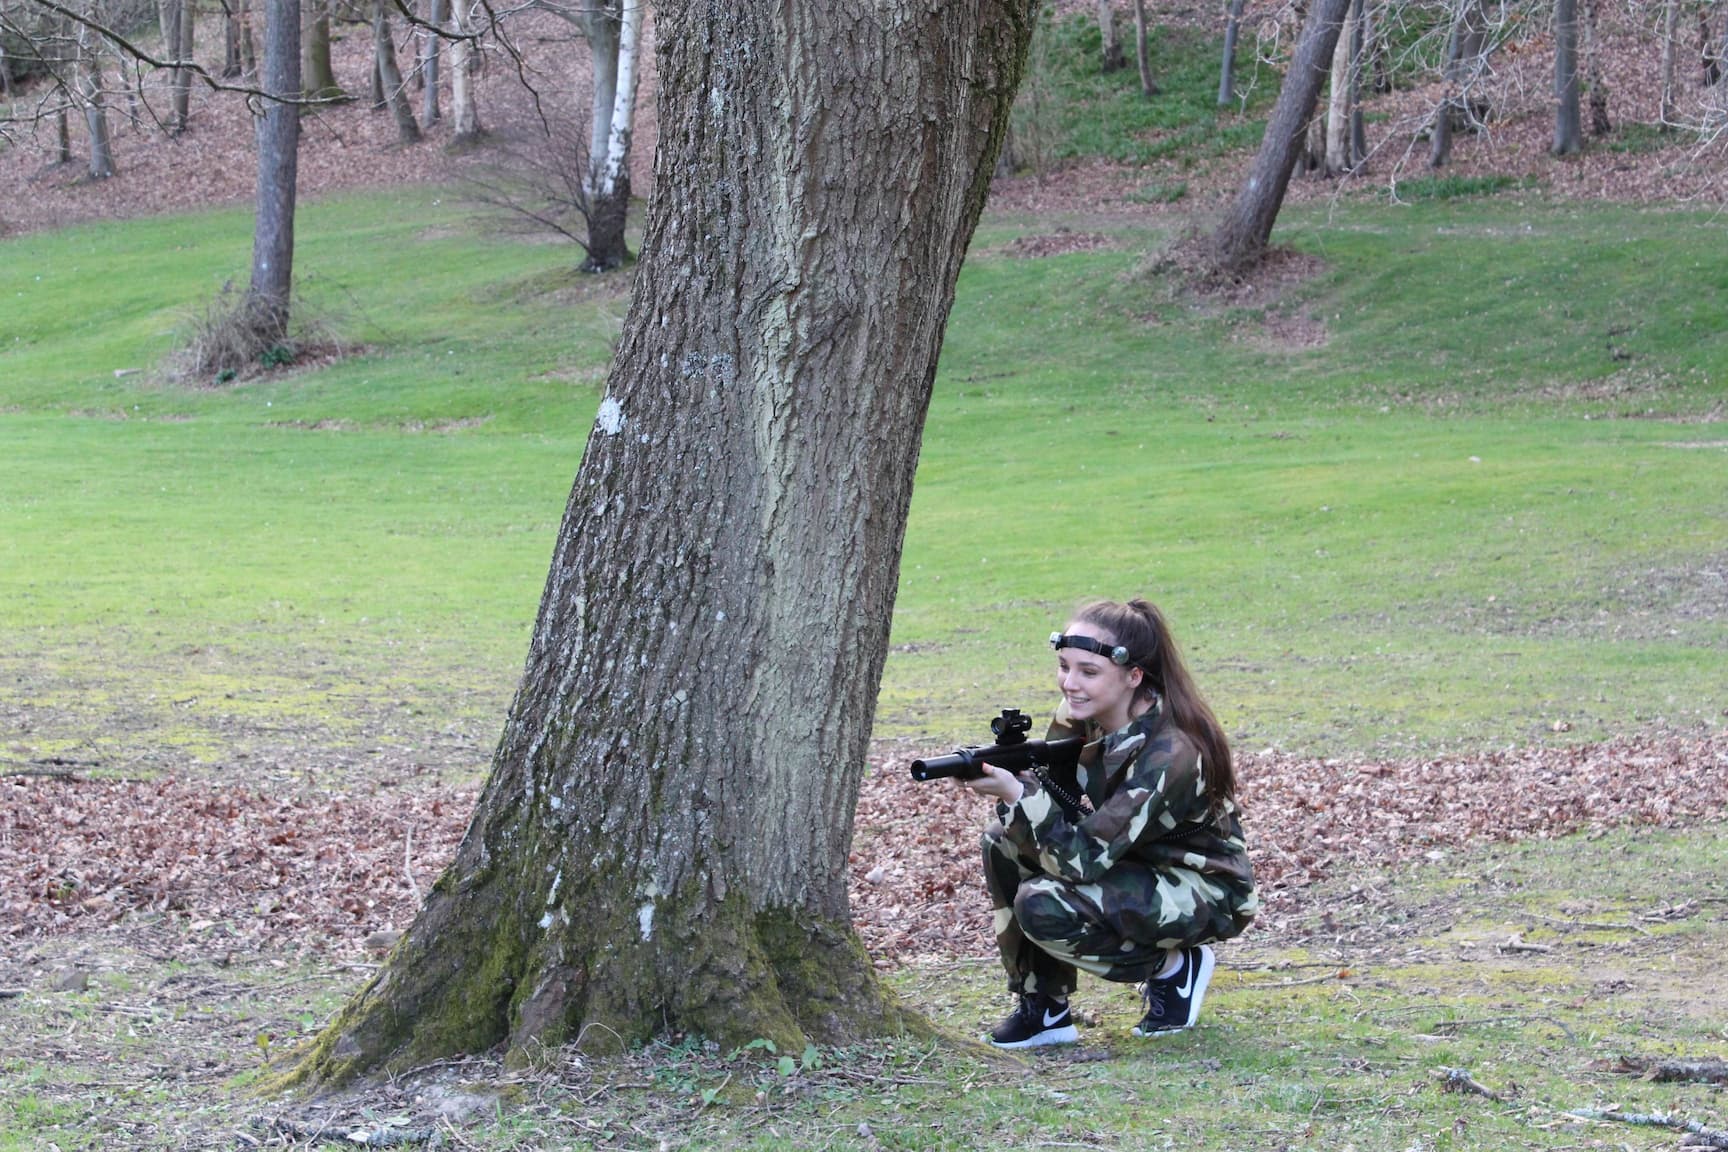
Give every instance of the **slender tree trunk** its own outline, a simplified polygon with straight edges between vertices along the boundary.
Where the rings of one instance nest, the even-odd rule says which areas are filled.
[[[331,54],[331,14],[329,0],[302,0],[303,7],[302,64],[302,76],[307,99],[330,100],[342,100],[345,95],[335,76]]]
[[[1598,20],[1601,0],[1584,0],[1584,48],[1590,129],[1592,136],[1602,137],[1613,131],[1608,110],[1609,95],[1602,66]]]
[[[1576,0],[1556,0],[1555,17],[1556,31],[1555,78],[1556,112],[1555,129],[1551,150],[1554,155],[1561,156],[1578,153],[1583,147],[1579,94],[1579,72],[1577,64],[1577,35]]]
[[[54,119],[56,144],[55,153],[55,163],[59,165],[72,163],[73,156],[71,145],[68,117],[66,108],[62,106],[56,110]]]
[[[79,23],[77,37],[77,58],[75,64],[75,86],[85,117],[89,147],[88,178],[92,180],[106,179],[116,174],[111,138],[104,98],[104,78],[102,64],[102,40],[87,24]],[[92,17],[96,15],[92,7],[86,13]]]
[[[240,27],[240,16],[236,0],[221,0],[223,15],[224,62],[221,74],[224,79],[230,80],[239,78],[244,73],[244,63],[242,57]]]
[[[1348,96],[1349,105],[1347,153],[1350,171],[1355,172],[1366,160],[1368,151],[1366,139],[1365,118],[1362,102],[1363,80],[1368,59],[1369,31],[1368,27],[1369,7],[1365,0],[1355,0],[1351,31],[1351,48]]]
[[[1148,32],[1145,7],[1145,0],[1134,0],[1136,57],[1140,83],[1143,97],[1149,100],[1158,94],[1159,89],[1152,76],[1149,54]]]
[[[661,85],[656,193],[631,311],[562,524],[521,684],[465,841],[386,967],[333,1022],[304,1068],[327,1079],[505,1043],[516,1060],[569,1042],[614,1049],[673,1029],[731,1045],[764,1037],[787,1051],[916,1027],[882,990],[849,923],[846,858],[886,646],[921,430],[961,257],[980,212],[1035,18],[1032,0],[933,5],[907,0],[852,7],[735,0],[657,9]]]
[[[1699,78],[1701,87],[1714,87],[1720,78],[1720,66],[1710,22],[1710,14],[1708,9],[1700,9],[1697,14],[1697,45],[1699,64]]]
[[[1101,63],[1102,71],[1107,74],[1126,68],[1126,58],[1117,29],[1111,0],[1097,0],[1098,21],[1101,35]]]
[[[442,40],[439,36],[428,32],[424,35],[421,72],[424,81],[422,109],[422,119],[429,126],[441,120],[439,96],[439,78]],[[435,27],[442,27],[448,18],[449,0],[428,0],[427,21]]]
[[[171,81],[169,125],[174,134],[184,133],[189,124],[190,92],[194,74],[190,65],[195,57],[195,40],[197,0],[176,0],[175,6],[178,16],[176,26],[175,59],[186,63],[174,68]]]
[[[397,61],[387,5],[391,0],[375,0],[374,13],[375,56],[378,79],[383,97],[389,107],[397,126],[399,143],[406,145],[418,143],[422,138]]]
[[[240,51],[242,67],[242,77],[255,80],[259,72],[252,25],[253,0],[237,0],[237,5],[240,28]]]
[[[251,279],[245,303],[248,321],[260,342],[268,346],[285,338],[290,316],[300,110],[295,104],[266,99],[255,123],[258,170],[254,246]],[[302,94],[300,38],[301,24],[300,0],[264,0],[265,40],[261,87],[268,94],[294,100]]]
[[[1220,80],[1217,103],[1221,108],[1235,103],[1233,76],[1240,27],[1246,0],[1229,0],[1220,74]]]
[[[630,193],[630,159],[645,7],[639,0],[626,0],[623,8],[608,136],[590,198],[588,255],[583,267],[586,271],[603,271],[623,265],[629,258],[625,237]]]
[[[584,0],[584,24],[590,57],[590,103],[591,119],[587,158],[589,176],[587,190],[590,206],[598,191],[603,163],[611,134],[612,118],[615,106],[622,18],[622,0]]]
[[[1345,26],[1336,42],[1329,69],[1329,97],[1326,112],[1324,166],[1328,177],[1343,174],[1353,170],[1350,153],[1351,96],[1354,90],[1353,67],[1355,38],[1359,0],[1351,0],[1347,13]]]
[[[372,112],[387,110],[388,102],[379,61],[379,55],[375,48],[369,71],[369,106]]]
[[[1663,38],[1661,56],[1660,98],[1659,119],[1662,130],[1670,130],[1677,122],[1677,104],[1675,92],[1675,61],[1677,32],[1678,0],[1665,0],[1663,12]]]
[[[1455,0],[1444,70],[1445,96],[1435,112],[1431,133],[1430,165],[1435,168],[1443,167],[1449,160],[1454,131],[1462,127],[1476,127],[1479,122],[1478,109],[1486,110],[1477,93],[1486,65],[1487,54],[1490,46],[1488,23],[1482,0]]]
[[[465,37],[472,30],[465,16],[467,0],[455,0],[450,6],[450,29],[458,38],[451,41],[450,54],[452,145],[465,145],[479,140],[484,134],[478,115],[474,89],[475,62],[478,58],[473,42]]]
[[[1351,0],[1314,0],[1247,179],[1212,239],[1217,270],[1228,276],[1244,276],[1263,257],[1294,168],[1303,148],[1305,130],[1315,109]]]

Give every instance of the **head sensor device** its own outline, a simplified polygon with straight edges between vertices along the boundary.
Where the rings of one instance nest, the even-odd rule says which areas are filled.
[[[1105,656],[1118,666],[1126,666],[1132,662],[1128,649],[1119,645],[1109,646],[1091,637],[1076,635],[1069,635],[1056,631],[1050,634],[1049,641],[1052,649],[1075,648]]]

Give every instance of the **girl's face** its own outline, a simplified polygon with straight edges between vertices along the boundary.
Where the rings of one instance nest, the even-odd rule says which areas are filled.
[[[1058,686],[1067,703],[1070,717],[1078,721],[1092,720],[1111,732],[1124,726],[1132,719],[1130,709],[1143,675],[1141,668],[1117,666],[1106,656],[1071,647],[1057,649]],[[1116,639],[1094,625],[1082,622],[1070,622],[1065,630],[1066,635],[1090,637],[1106,645],[1113,645]]]

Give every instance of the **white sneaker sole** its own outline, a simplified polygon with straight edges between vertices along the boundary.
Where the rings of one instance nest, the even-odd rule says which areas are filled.
[[[1005,1043],[996,1041],[987,1033],[981,1037],[983,1042],[999,1049],[1016,1049],[1076,1043],[1079,1037],[1076,1025],[1070,1024],[1063,1027],[1042,1031],[1022,1041]]]

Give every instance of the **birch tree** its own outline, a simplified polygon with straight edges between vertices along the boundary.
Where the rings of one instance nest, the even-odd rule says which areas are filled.
[[[484,134],[479,118],[474,88],[474,77],[480,58],[471,36],[472,24],[468,17],[468,0],[454,0],[449,5],[450,30],[452,34],[450,56],[452,143],[456,145],[470,144],[480,139]]]
[[[331,1024],[302,1068],[305,1076],[333,1079],[505,1044],[515,1060],[573,1041],[591,1049],[617,1048],[672,1029],[735,1044],[765,1037],[787,1051],[913,1027],[881,985],[849,924],[846,862],[884,656],[922,427],[960,262],[981,210],[1034,23],[1034,0],[884,0],[868,5],[786,5],[777,0],[732,0],[657,8],[661,133],[653,201],[626,326],[561,526],[520,686],[463,845],[385,966]]]
[[[593,73],[587,219],[589,236],[584,271],[602,271],[621,266],[629,257],[625,236],[630,195],[630,164],[646,2],[642,0],[590,0],[588,24]]]

